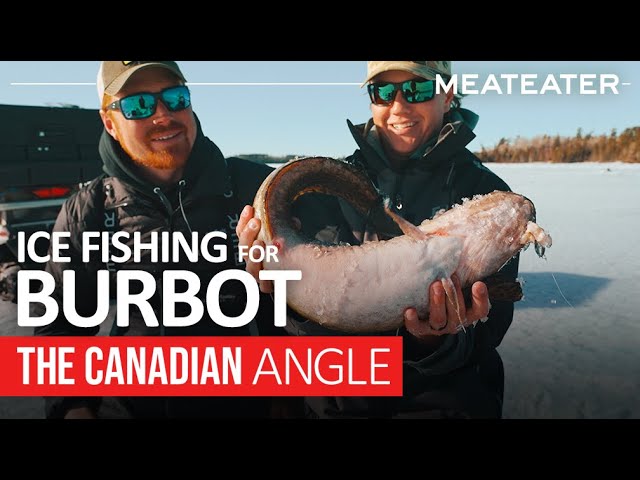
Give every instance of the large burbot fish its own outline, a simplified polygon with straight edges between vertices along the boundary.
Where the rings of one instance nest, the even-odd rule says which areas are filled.
[[[551,237],[535,223],[535,207],[529,199],[515,193],[498,191],[466,200],[416,227],[387,209],[382,196],[361,169],[349,163],[324,157],[309,157],[291,161],[275,170],[266,178],[256,195],[253,206],[262,223],[259,239],[278,248],[277,261],[265,262],[264,269],[301,270],[303,279],[287,283],[287,302],[289,307],[309,319],[329,328],[347,332],[380,332],[395,329],[402,325],[404,309],[414,306],[422,319],[428,315],[428,287],[433,281],[442,280],[448,295],[456,294],[449,279],[456,272],[464,288],[495,273],[510,259],[529,244],[534,243],[538,254],[542,257],[545,247],[551,246]],[[297,198],[308,192],[318,192],[342,197],[383,231],[397,230],[400,235],[386,240],[365,243],[359,246],[322,244],[304,237],[295,224],[290,207]]]

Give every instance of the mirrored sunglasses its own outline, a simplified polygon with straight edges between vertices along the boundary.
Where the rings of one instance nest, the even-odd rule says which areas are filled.
[[[392,104],[398,91],[400,91],[408,103],[422,103],[433,99],[435,94],[435,80],[421,80],[414,79],[399,83],[391,83],[381,82],[371,83],[366,86],[372,103],[378,105],[382,105],[387,106]]]
[[[145,119],[154,115],[156,111],[158,100],[162,101],[168,110],[172,112],[182,111],[191,105],[190,92],[187,86],[183,85],[178,86],[171,87],[157,93],[142,92],[127,96],[108,105],[106,109],[120,111],[126,119],[131,120]]]

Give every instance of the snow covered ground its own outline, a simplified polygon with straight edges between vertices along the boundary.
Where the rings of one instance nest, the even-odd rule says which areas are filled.
[[[546,260],[538,258],[531,248],[521,255],[520,275],[524,282],[525,298],[517,304],[513,323],[500,348],[506,369],[505,417],[513,418],[640,418],[640,259],[635,240],[640,233],[640,165],[609,163],[605,164],[488,164],[489,168],[501,176],[513,190],[530,198],[536,206],[538,223],[553,236],[554,245],[546,252]]]

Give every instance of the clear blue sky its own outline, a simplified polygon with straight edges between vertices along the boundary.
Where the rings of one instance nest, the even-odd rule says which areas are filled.
[[[357,124],[365,121],[370,117],[369,102],[365,90],[356,85],[238,86],[204,86],[192,85],[193,108],[200,118],[206,135],[218,144],[226,156],[249,153],[343,156],[351,153],[356,146],[346,126],[347,118]],[[492,146],[503,137],[510,139],[547,134],[574,135],[579,127],[586,133],[600,134],[640,125],[640,62],[529,62],[503,61],[497,62],[453,61],[454,73],[477,73],[482,83],[489,74],[516,73],[536,73],[543,79],[547,74],[574,73],[613,73],[630,86],[618,86],[620,94],[592,95],[499,95],[495,93],[466,96],[462,105],[481,115],[476,131],[477,137],[470,145],[471,150]],[[98,108],[95,84],[99,61],[6,62],[0,62],[0,104],[46,105],[73,104],[85,108]],[[218,61],[196,62],[179,62],[189,83],[360,83],[365,77],[366,61],[296,61],[224,62]],[[89,83],[93,85],[61,86],[18,86],[11,83]]]

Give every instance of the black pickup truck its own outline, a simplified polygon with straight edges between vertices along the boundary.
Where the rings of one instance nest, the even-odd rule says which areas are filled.
[[[72,106],[50,107],[9,105],[0,105],[0,299],[15,300],[15,278],[19,268],[41,268],[41,265],[27,263],[20,265],[17,261],[17,233],[23,230],[28,236],[37,231],[50,231],[63,202],[83,184],[96,177],[101,171],[102,164],[98,154],[98,142],[103,127],[97,110],[76,108]],[[48,243],[41,239],[36,244],[36,249],[40,255],[46,254]]]

